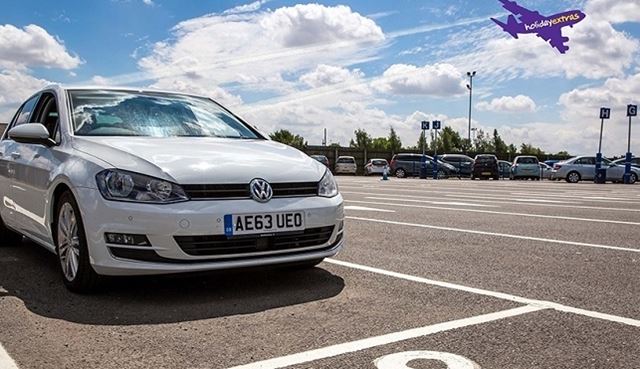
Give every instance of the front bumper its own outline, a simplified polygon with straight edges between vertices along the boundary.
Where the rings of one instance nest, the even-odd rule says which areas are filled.
[[[333,198],[312,197],[278,198],[264,204],[249,200],[190,201],[176,204],[159,205],[106,201],[95,189],[77,189],[77,195],[86,233],[91,264],[99,275],[141,275],[178,273],[250,267],[299,262],[329,257],[338,253],[344,244],[343,229],[344,219],[343,200],[340,195]],[[198,256],[187,254],[178,244],[174,237],[185,236],[209,236],[224,235],[224,215],[229,214],[290,212],[288,211],[305,211],[305,228],[334,227],[327,242],[317,245],[282,250],[260,251],[239,254],[209,255]],[[121,233],[147,236],[151,246],[127,246],[107,244],[104,233]],[[150,252],[157,257],[144,260],[122,256],[140,251]]]

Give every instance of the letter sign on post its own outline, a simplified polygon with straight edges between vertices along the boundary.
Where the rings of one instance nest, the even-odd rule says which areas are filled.
[[[633,184],[631,180],[632,174],[631,168],[632,164],[631,162],[633,157],[631,150],[631,132],[632,118],[638,116],[638,109],[637,105],[627,105],[627,115],[629,118],[628,141],[628,148],[626,156],[625,168],[624,181],[625,184]]]
[[[610,119],[611,109],[609,108],[601,108],[600,113],[600,119]]]
[[[430,122],[428,121],[422,121],[422,130],[429,130]]]

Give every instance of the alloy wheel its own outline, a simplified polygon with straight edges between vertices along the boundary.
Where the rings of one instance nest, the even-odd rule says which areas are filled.
[[[79,265],[80,241],[78,231],[78,224],[75,212],[71,204],[65,202],[60,209],[58,217],[57,228],[58,254],[64,276],[69,281],[73,281],[77,274]]]

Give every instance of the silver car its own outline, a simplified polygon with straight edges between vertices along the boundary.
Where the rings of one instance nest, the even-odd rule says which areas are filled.
[[[583,180],[594,180],[596,171],[595,167],[596,161],[596,156],[578,156],[563,162],[556,163],[552,172],[552,179],[564,179],[570,183],[577,183]],[[602,167],[607,170],[606,177],[607,181],[616,182],[622,182],[625,170],[624,166],[618,165],[603,157]],[[640,169],[636,168],[632,168],[632,172],[630,182],[635,184],[640,176]]]
[[[357,166],[355,158],[351,156],[339,156],[336,162],[335,169],[335,174],[349,174],[356,175],[357,171]]]

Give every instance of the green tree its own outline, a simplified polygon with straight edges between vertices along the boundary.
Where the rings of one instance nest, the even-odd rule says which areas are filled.
[[[371,137],[366,131],[361,129],[356,129],[358,130],[354,131],[355,137],[355,141],[352,139],[350,142],[350,147],[355,148],[365,149],[369,149],[371,146],[373,141]]]
[[[438,135],[438,152],[442,153],[446,153],[461,152],[463,149],[463,141],[459,133],[450,127],[446,126]]]
[[[518,149],[517,148],[514,144],[510,144],[508,147],[508,156],[510,161],[513,160],[518,153]]]
[[[428,147],[426,136],[423,130],[421,133],[418,141],[416,149],[420,151],[425,150],[429,150],[429,145]]]
[[[389,151],[390,149],[390,143],[388,139],[384,137],[380,137],[378,138],[374,138],[371,143],[370,150],[375,151]]]
[[[508,155],[509,148],[502,138],[500,136],[497,129],[494,129],[493,136],[493,147],[496,155],[500,158],[506,158]]]
[[[478,129],[476,134],[475,145],[475,151],[478,153],[490,153],[494,151],[492,140],[488,136],[482,129]]]
[[[391,127],[388,139],[388,149],[395,153],[401,151],[402,147],[402,143],[399,137],[393,127]]]
[[[270,134],[269,137],[273,140],[299,149],[304,149],[307,145],[307,143],[302,136],[298,135],[294,135],[294,134],[287,130],[279,130]]]
[[[521,145],[520,154],[523,155],[529,155],[536,156],[540,158],[546,155],[544,151],[539,148],[532,146],[534,145],[524,143]]]

